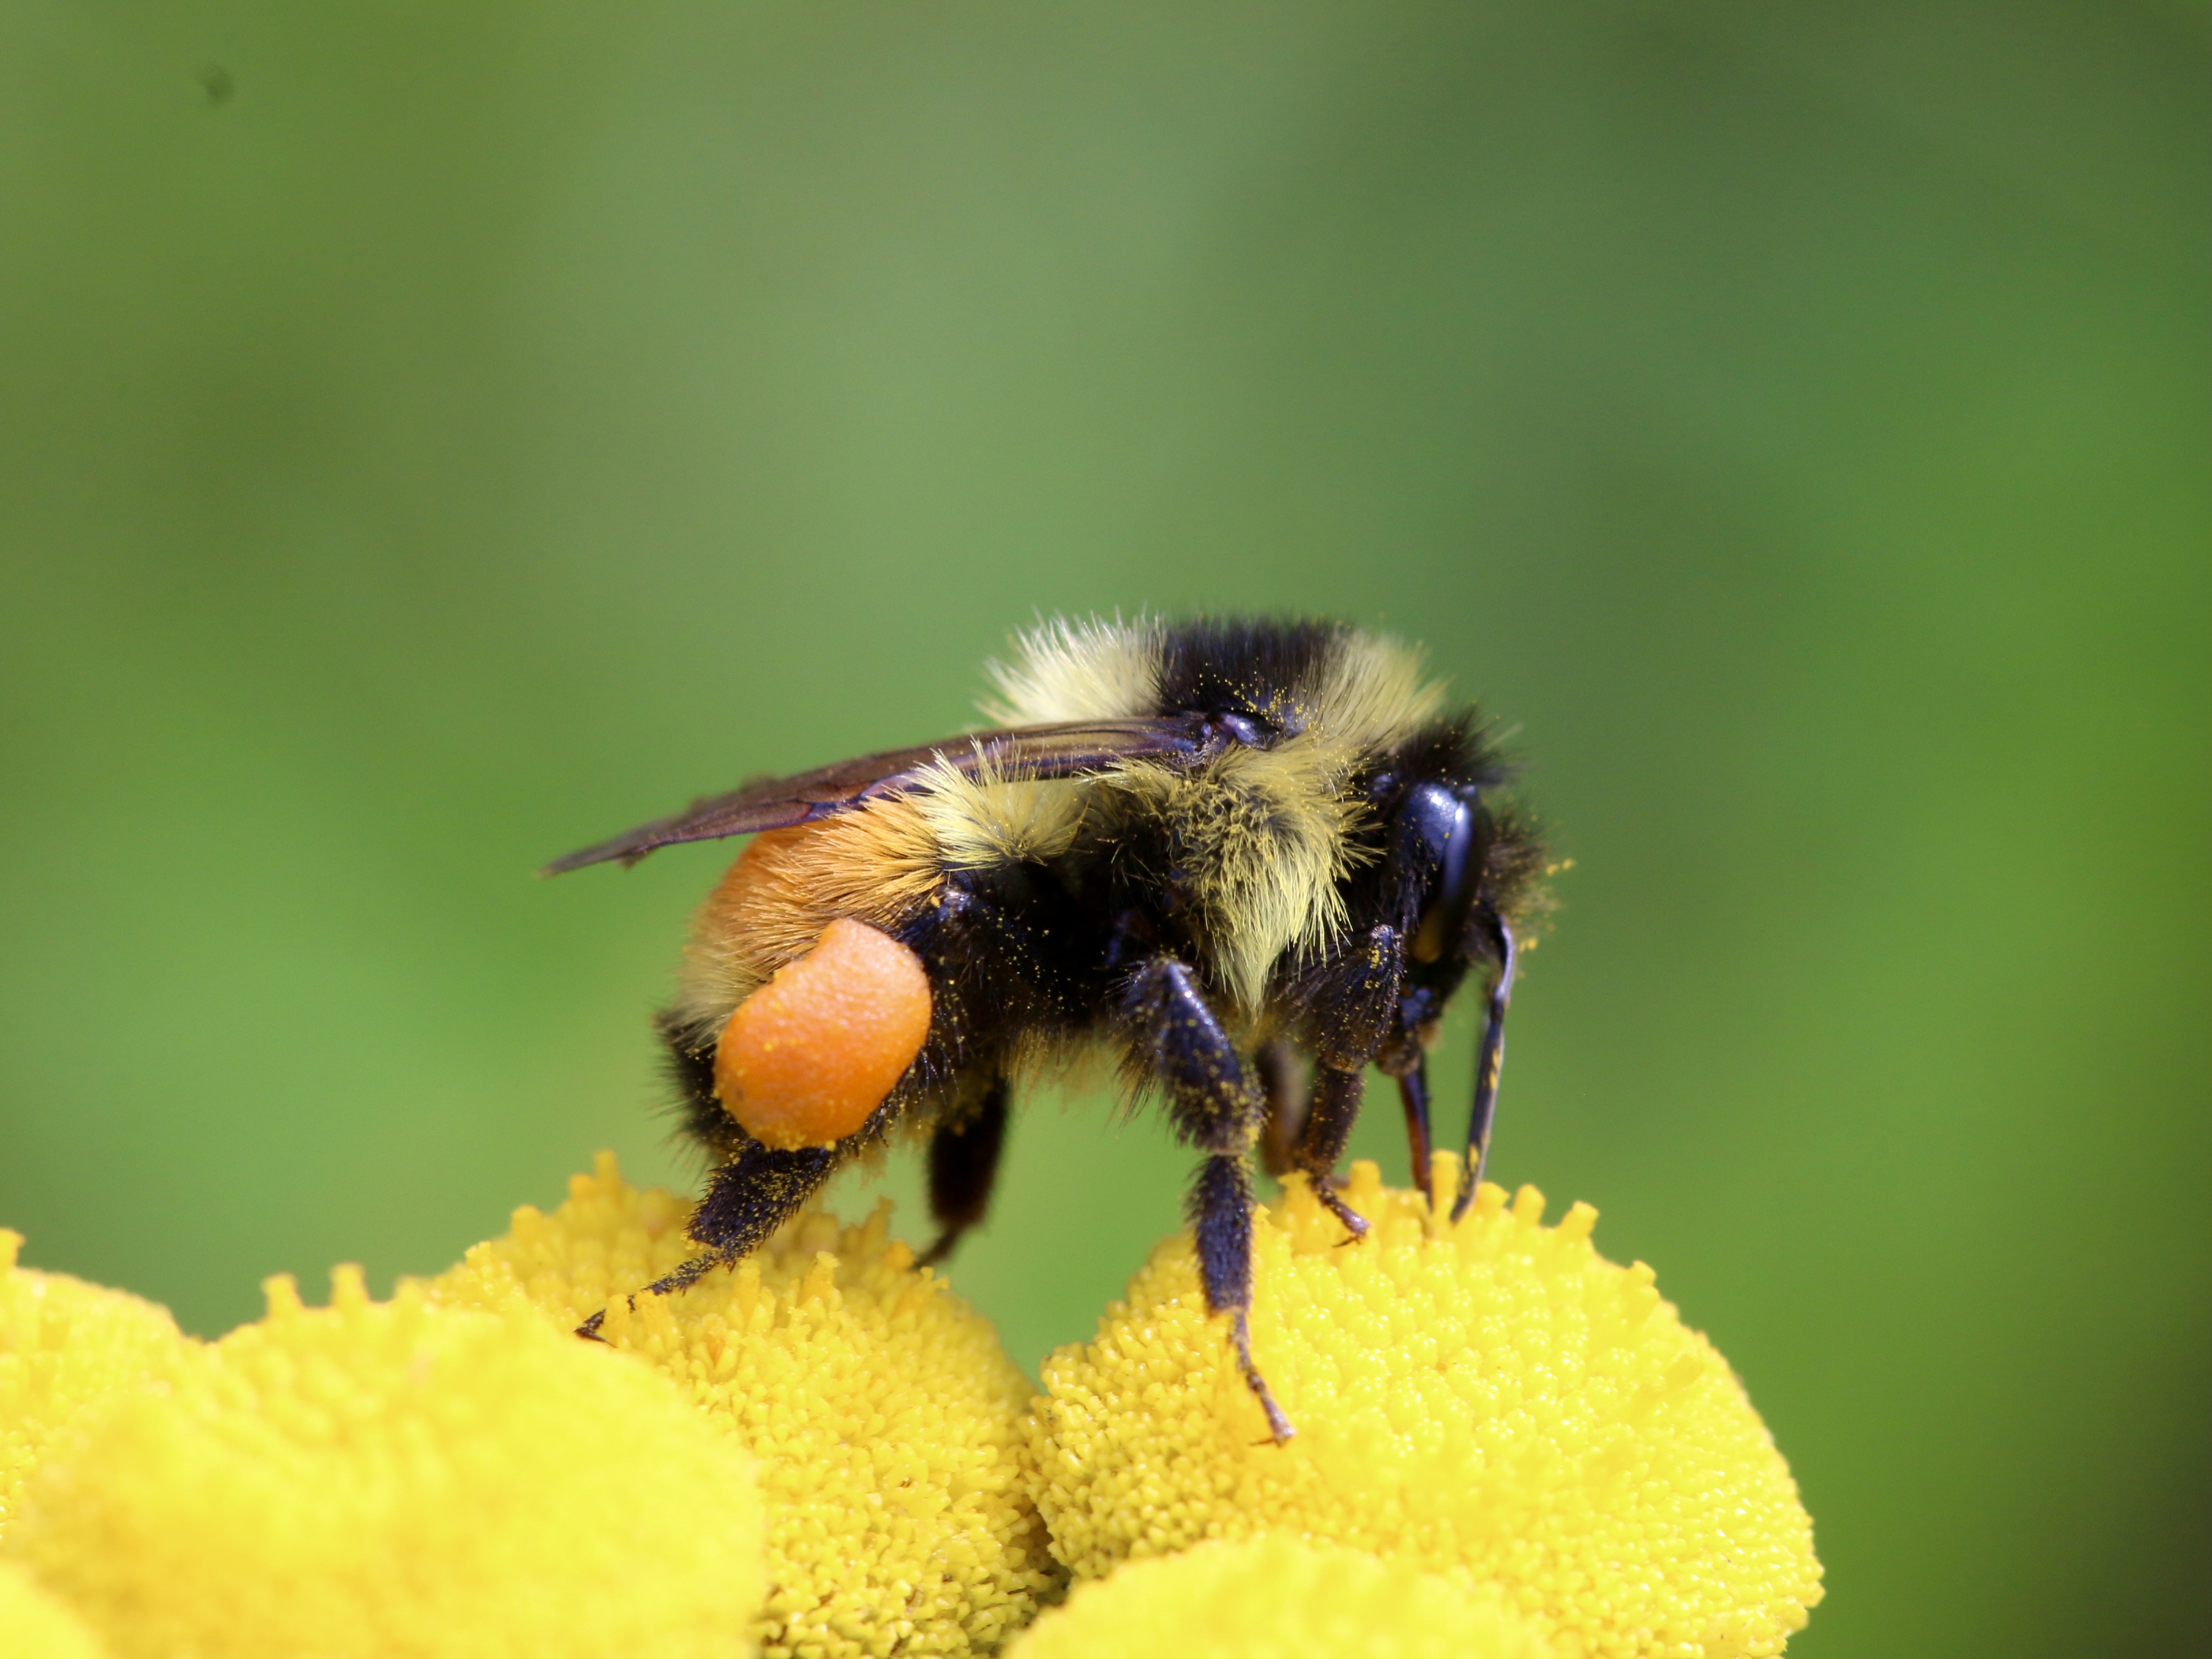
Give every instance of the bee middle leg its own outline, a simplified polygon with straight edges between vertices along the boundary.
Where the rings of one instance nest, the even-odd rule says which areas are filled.
[[[1270,1176],[1278,1179],[1296,1166],[1293,1149],[1302,1132],[1308,1105],[1297,1091],[1296,1068],[1288,1043],[1279,1041],[1265,1046],[1255,1055],[1255,1066],[1266,1102],[1266,1112],[1258,1143],[1263,1167]]]
[[[1272,1437],[1280,1444],[1295,1433],[1250,1355],[1249,1318],[1252,1291],[1252,1185],[1248,1158],[1264,1113],[1264,1102],[1188,964],[1172,957],[1158,957],[1140,967],[1131,978],[1123,998],[1124,1036],[1133,1067],[1166,1087],[1176,1129],[1205,1153],[1188,1200],[1203,1288],[1210,1311],[1231,1316],[1231,1338],[1240,1372],[1266,1414]]]
[[[1355,1240],[1364,1237],[1370,1224],[1346,1202],[1335,1188],[1333,1173],[1342,1155],[1358,1117],[1363,1096],[1364,1075],[1361,1070],[1341,1071],[1323,1062],[1315,1066],[1310,1103],[1299,1136],[1291,1147],[1291,1164],[1306,1176],[1313,1195],[1335,1215]]]
[[[940,1230],[935,1243],[919,1259],[919,1265],[933,1266],[947,1258],[963,1234],[981,1221],[987,1211],[1001,1157],[1009,1115],[1010,1087],[1004,1078],[994,1079],[976,1111],[935,1129],[927,1152],[928,1193],[932,1212]]]
[[[1337,1194],[1333,1177],[1361,1109],[1365,1067],[1382,1048],[1397,1017],[1405,969],[1402,937],[1397,928],[1380,923],[1350,939],[1313,971],[1304,988],[1308,1029],[1316,1057],[1310,1106],[1291,1152],[1292,1165],[1307,1175],[1316,1197],[1334,1213],[1355,1238],[1364,1236],[1368,1224]]]

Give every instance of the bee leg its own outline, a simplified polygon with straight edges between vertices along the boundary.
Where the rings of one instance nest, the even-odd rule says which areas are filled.
[[[1267,1416],[1272,1439],[1280,1445],[1296,1433],[1257,1368],[1250,1351],[1249,1311],[1251,1297],[1251,1212],[1253,1196],[1246,1159],[1243,1154],[1211,1154],[1202,1164],[1189,1200],[1202,1279],[1210,1311],[1231,1313],[1232,1342],[1240,1373]]]
[[[1316,1058],[1310,1105],[1292,1157],[1296,1167],[1308,1175],[1316,1196],[1339,1218],[1355,1238],[1365,1235],[1367,1223],[1337,1194],[1332,1178],[1358,1117],[1363,1097],[1364,1068],[1382,1048],[1397,1016],[1404,974],[1403,943],[1399,929],[1381,923],[1347,944],[1310,981],[1306,994],[1310,1000],[1308,1027]]]
[[[1277,1179],[1296,1166],[1292,1149],[1303,1128],[1306,1109],[1297,1091],[1294,1063],[1287,1044],[1278,1042],[1263,1047],[1255,1057],[1255,1066],[1267,1103],[1259,1142],[1263,1168]]]
[[[1324,1063],[1315,1066],[1311,1101],[1302,1131],[1292,1152],[1295,1166],[1307,1176],[1312,1193],[1344,1224],[1354,1240],[1365,1237],[1369,1223],[1349,1206],[1336,1190],[1332,1172],[1340,1159],[1358,1114],[1364,1085],[1362,1070],[1340,1070]]]
[[[748,1140],[739,1148],[735,1158],[715,1170],[707,1194],[695,1212],[687,1231],[691,1239],[707,1249],[629,1298],[634,1307],[637,1296],[667,1294],[685,1289],[716,1267],[730,1265],[754,1251],[818,1190],[836,1164],[836,1148],[830,1146],[780,1151]],[[598,1340],[605,1310],[580,1325],[576,1334]]]
[[[1516,946],[1510,926],[1486,905],[1479,914],[1479,921],[1489,932],[1497,964],[1487,1000],[1485,1028],[1477,1059],[1475,1092],[1469,1123],[1467,1156],[1462,1182],[1453,1208],[1454,1221],[1462,1216],[1473,1200],[1484,1173],[1490,1141],[1504,1053],[1504,1027],[1516,970]]]
[[[986,1213],[1001,1155],[1009,1115],[1010,1089],[1005,1079],[994,1079],[977,1112],[934,1131],[927,1153],[928,1194],[932,1212],[940,1228],[938,1238],[919,1261],[919,1265],[933,1266],[946,1259],[963,1233],[979,1223]]]
[[[692,1216],[686,1231],[692,1240],[707,1247],[714,1260],[735,1261],[752,1253],[813,1197],[836,1167],[839,1147],[830,1146],[779,1150],[748,1139],[734,1158],[714,1170],[707,1194]],[[687,1285],[708,1269],[701,1267],[683,1280]]]
[[[1203,1285],[1210,1311],[1231,1315],[1233,1344],[1240,1372],[1265,1413],[1274,1442],[1286,1442],[1294,1431],[1251,1357],[1249,1325],[1252,1286],[1252,1190],[1248,1157],[1263,1114],[1263,1103],[1188,965],[1170,957],[1147,962],[1132,976],[1123,997],[1124,1035],[1133,1069],[1166,1086],[1177,1131],[1206,1153],[1188,1200]]]
[[[1396,1076],[1406,1123],[1414,1189],[1426,1191],[1431,1178],[1431,1161],[1432,1150],[1431,1099],[1426,1076],[1425,1057],[1419,1054],[1417,1042],[1411,1067]]]

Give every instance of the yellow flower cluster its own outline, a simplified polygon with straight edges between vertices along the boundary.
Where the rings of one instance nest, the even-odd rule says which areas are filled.
[[[167,1310],[124,1292],[94,1285],[67,1275],[37,1272],[16,1266],[21,1235],[0,1228],[0,1537],[4,1537],[25,1478],[50,1443],[82,1422],[102,1401],[169,1370],[185,1353],[188,1346]]]
[[[1607,1263],[1589,1243],[1596,1212],[1577,1204],[1554,1229],[1541,1226],[1542,1195],[1525,1187],[1512,1204],[1490,1184],[1456,1225],[1419,1193],[1383,1189],[1372,1164],[1358,1164],[1344,1197],[1372,1224],[1365,1241],[1346,1247],[1341,1225],[1298,1183],[1256,1219],[1254,1355],[1299,1433],[1288,1445],[1273,1445],[1204,1304],[1188,1234],[1164,1243],[1089,1343],[1062,1349],[1048,1362],[1035,1428],[1042,1472],[1040,1502],[1059,1555],[1080,1576],[1102,1577],[1126,1559],[1172,1553],[1204,1540],[1279,1531],[1361,1549],[1496,1588],[1563,1650],[1611,1659],[1721,1659],[1777,1653],[1821,1594],[1809,1524],[1786,1468],[1725,1361],[1657,1295],[1650,1268]],[[1457,1163],[1444,1154],[1435,1172],[1440,1192],[1456,1189]]]
[[[105,1659],[106,1650],[76,1612],[37,1582],[26,1568],[13,1561],[0,1559],[0,1650],[10,1659]]]
[[[506,1237],[471,1249],[462,1264],[425,1286],[433,1299],[463,1306],[535,1305],[564,1330],[605,1308],[604,1340],[651,1361],[757,1458],[768,1516],[769,1603],[755,1632],[769,1659],[858,1659],[874,1655],[988,1653],[1029,1620],[1060,1581],[1033,1501],[1024,1424],[1031,1390],[989,1326],[890,1235],[887,1202],[858,1228],[810,1213],[733,1271],[710,1274],[684,1293],[628,1301],[625,1294],[670,1271],[691,1252],[683,1228],[689,1207],[666,1192],[630,1188],[607,1154],[593,1176],[574,1177],[568,1202],[550,1217],[526,1206]]]
[[[759,1508],[748,1458],[651,1371],[553,1332],[538,1318],[433,1309],[417,1291],[373,1304],[356,1269],[337,1269],[330,1309],[307,1310],[288,1277],[269,1281],[269,1316],[191,1354],[163,1382],[112,1401],[91,1434],[50,1447],[27,1487],[9,1549],[123,1656],[301,1654],[362,1659],[647,1654],[736,1659],[762,1591]]]
[[[1006,1652],[1009,1659],[1085,1659],[1133,1653],[1252,1659],[1317,1651],[1428,1659],[1746,1659],[1778,1653],[1821,1594],[1808,1523],[1786,1468],[1725,1362],[1656,1292],[1650,1270],[1599,1257],[1586,1205],[1546,1228],[1540,1194],[1485,1187],[1462,1223],[1358,1164],[1344,1195],[1372,1224],[1358,1245],[1300,1183],[1256,1216],[1253,1348],[1298,1434],[1275,1445],[1203,1300],[1188,1232],[1165,1240],[1088,1341],[1054,1354],[1036,1398],[985,1322],[890,1235],[887,1205],[856,1227],[805,1214],[753,1258],[672,1297],[629,1297],[687,1257],[683,1200],[628,1185],[605,1156],[555,1213],[518,1209],[509,1232],[380,1305],[352,1268],[337,1270],[331,1308],[304,1308],[288,1278],[270,1280],[269,1316],[210,1345],[182,1338],[164,1311],[124,1294],[15,1267],[15,1236],[0,1232],[0,1653],[40,1659],[662,1656],[833,1659]],[[570,1334],[604,1309],[603,1345]],[[1443,1156],[1437,1190],[1455,1189],[1458,1164]]]
[[[1174,1656],[1174,1659],[1307,1659],[1307,1656],[1361,1656],[1363,1659],[1551,1659],[1552,1649],[1528,1625],[1505,1610],[1495,1595],[1473,1593],[1442,1577],[1355,1550],[1272,1534],[1238,1542],[1203,1542],[1179,1554],[1132,1563],[1106,1579],[1080,1583],[1066,1607],[1048,1612],[1009,1650],[1007,1659],[1124,1659],[1127,1656]]]

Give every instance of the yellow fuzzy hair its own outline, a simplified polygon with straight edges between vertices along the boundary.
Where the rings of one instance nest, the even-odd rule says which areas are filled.
[[[1323,948],[1341,933],[1346,920],[1337,884],[1350,866],[1351,839],[1364,807],[1338,793],[1350,754],[1326,739],[1302,736],[1267,750],[1231,749],[1201,773],[1182,774],[1155,764],[1131,763],[1111,774],[1108,787],[1146,814],[1172,821],[1205,915],[1204,953],[1214,976],[1248,1014],[1259,1008],[1271,969],[1285,953],[1309,953]]]
[[[1424,659],[1420,649],[1383,636],[1346,629],[1310,688],[1300,688],[1302,707],[1310,732],[1318,728],[1336,742],[1368,749],[1389,746],[1406,738],[1437,716],[1446,698],[1443,684],[1424,677]]]
[[[1015,637],[1012,660],[986,665],[996,691],[978,704],[985,716],[1004,726],[1140,716],[1156,710],[1160,660],[1169,629],[1158,619],[1141,618],[1133,623],[1093,617],[1080,621],[1056,617]],[[1386,636],[1346,627],[1307,684],[1283,689],[1309,730],[1322,726],[1340,741],[1366,746],[1385,745],[1409,733],[1434,716],[1444,700],[1442,684],[1424,678],[1421,652]]]
[[[1078,782],[1041,781],[985,763],[972,779],[948,763],[928,767],[914,803],[933,836],[939,858],[947,869],[983,869],[1010,862],[1046,862],[1066,852],[1083,824],[1087,794]]]
[[[1338,884],[1346,872],[1363,806],[1343,794],[1351,771],[1364,756],[1402,740],[1437,713],[1444,689],[1424,678],[1419,652],[1382,636],[1346,628],[1304,684],[1281,688],[1281,711],[1300,730],[1269,750],[1232,749],[1199,774],[1133,762],[1099,779],[1056,787],[1061,796],[1103,790],[1173,824],[1204,906],[1207,967],[1248,1015],[1261,1004],[1271,971],[1285,955],[1323,950],[1346,924]],[[1167,629],[1158,621],[1052,620],[1017,638],[1013,660],[989,667],[999,694],[981,705],[985,714],[1009,725],[1131,716],[1154,709]]]
[[[1163,627],[1154,619],[1127,623],[1115,620],[1053,618],[1016,637],[1013,661],[986,665],[998,693],[978,704],[986,717],[1005,726],[1141,716],[1155,709]]]

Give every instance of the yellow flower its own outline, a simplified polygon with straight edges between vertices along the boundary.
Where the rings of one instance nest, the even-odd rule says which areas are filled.
[[[769,1659],[988,1652],[1028,1620],[1059,1581],[1033,1504],[1023,1424],[1031,1391],[988,1324],[889,1235],[887,1203],[862,1226],[845,1229],[819,1212],[800,1218],[755,1256],[675,1296],[625,1298],[686,1258],[686,1204],[665,1191],[629,1188],[605,1153],[594,1175],[572,1177],[569,1200],[550,1217],[525,1206],[507,1237],[473,1248],[461,1265],[426,1286],[434,1299],[494,1308],[528,1299],[564,1330],[605,1307],[604,1339],[651,1360],[757,1456],[768,1516],[769,1601],[756,1633]]]
[[[50,1452],[29,1485],[8,1547],[125,1659],[220,1654],[232,1659],[313,1653],[323,1659],[531,1659],[624,1654],[738,1659],[761,1595],[760,1516],[748,1459],[648,1370],[548,1328],[540,1319],[431,1308],[418,1291],[370,1303],[357,1269],[337,1268],[329,1310],[304,1310],[289,1277],[269,1280],[269,1316],[200,1350],[165,1383],[119,1399],[82,1441]]]
[[[0,1228],[0,1537],[4,1535],[24,1482],[48,1446],[66,1431],[80,1425],[98,1404],[179,1362],[189,1348],[167,1310],[126,1293],[94,1285],[66,1275],[37,1272],[15,1266],[21,1235]]]
[[[1565,1653],[1625,1659],[1716,1659],[1777,1653],[1821,1594],[1808,1522],[1784,1463],[1723,1358],[1656,1293],[1650,1268],[1607,1263],[1589,1242],[1596,1212],[1578,1204],[1555,1229],[1541,1227],[1542,1195],[1525,1187],[1509,1209],[1503,1190],[1486,1185],[1462,1224],[1433,1215],[1425,1194],[1383,1189],[1374,1164],[1358,1164],[1345,1197],[1374,1224],[1364,1243],[1345,1245],[1342,1227],[1298,1184],[1255,1220],[1257,1298],[1251,1320],[1255,1356],[1299,1433],[1277,1447],[1231,1360],[1221,1322],[1206,1315],[1188,1233],[1164,1243],[1087,1344],[1065,1347],[1048,1361],[1034,1427],[1041,1471],[1039,1501],[1060,1557],[1080,1576],[1103,1576],[1125,1558],[1166,1554],[1204,1540],[1285,1530],[1494,1585]],[[1438,1159],[1439,1191],[1456,1189],[1456,1161]]]
[[[0,1649],[11,1659],[106,1659],[106,1650],[72,1610],[38,1584],[25,1568],[14,1562],[0,1559]]]
[[[1319,1547],[1286,1536],[1266,1535],[1244,1541],[1202,1543],[1181,1554],[1127,1564],[1107,1578],[1080,1583],[1066,1607],[1048,1612],[1007,1651],[1006,1659],[1297,1659],[1317,1655],[1356,1659],[1548,1659],[1553,1650],[1527,1624],[1505,1610],[1494,1595],[1480,1595],[1413,1567],[1338,1547]]]

